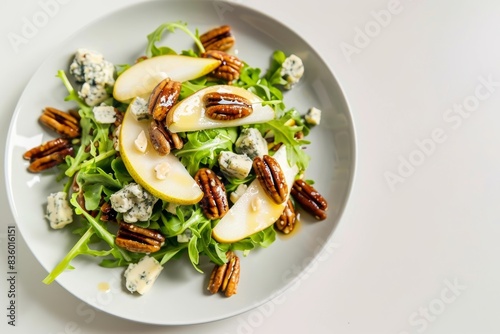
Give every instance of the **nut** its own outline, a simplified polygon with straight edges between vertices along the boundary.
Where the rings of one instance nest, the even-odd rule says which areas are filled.
[[[285,234],[288,234],[294,230],[297,218],[292,200],[288,199],[285,207],[284,210],[278,219],[275,223],[275,227],[281,232]]]
[[[140,253],[152,253],[158,251],[163,246],[165,239],[162,234],[154,230],[137,226],[137,225],[121,222],[115,240],[117,246],[127,249],[128,251]]]
[[[279,164],[276,159],[269,155],[263,155],[263,157],[256,156],[253,161],[253,166],[256,176],[266,193],[278,204],[284,203],[287,199],[288,195],[288,186],[283,172]]]
[[[239,282],[240,274],[240,260],[238,256],[237,257],[233,251],[226,252],[227,262],[222,265],[216,265],[212,271],[207,289],[213,294],[218,293],[216,292],[220,291],[224,292],[226,297],[229,297],[237,293],[237,287]]]
[[[291,194],[296,201],[300,204],[303,209],[314,216],[318,220],[323,220],[327,218],[326,212],[328,205],[326,199],[311,185],[301,179],[297,179],[294,183],[291,190]]]
[[[156,85],[151,94],[149,98],[148,106],[148,110],[155,120],[161,121],[164,120],[168,112],[177,101],[179,97],[181,89],[181,83],[176,81],[170,80],[170,78],[166,78]]]
[[[39,118],[40,122],[47,126],[65,138],[75,138],[80,136],[80,128],[78,119],[73,116],[69,113],[50,107],[46,107]]]
[[[236,80],[239,78],[241,70],[243,66],[243,62],[235,56],[219,50],[209,50],[204,53],[200,56],[207,58],[213,58],[218,60],[222,63],[211,73],[214,77],[225,80],[229,82]]]
[[[197,171],[194,178],[202,190],[204,195],[200,203],[206,217],[210,219],[215,219],[222,218],[228,211],[229,207],[226,190],[224,184],[212,170],[208,168],[202,168]]]
[[[154,148],[159,154],[164,155],[169,154],[172,149],[181,149],[184,143],[180,137],[177,133],[173,133],[166,128],[160,121],[152,120],[148,129],[150,139],[152,144]]]
[[[102,221],[111,222],[116,222],[117,220],[117,213],[112,207],[110,203],[106,202],[104,202],[102,206],[100,208],[101,214],[100,218]]]
[[[216,120],[232,120],[247,117],[254,111],[249,100],[236,94],[212,92],[204,95],[203,99],[206,109],[207,116]]]
[[[65,161],[66,156],[74,154],[74,150],[69,141],[64,138],[58,138],[46,142],[29,150],[23,154],[23,158],[31,162],[27,169],[31,172],[40,172],[60,164]]]
[[[223,25],[210,30],[200,36],[200,40],[206,51],[207,50],[218,50],[225,51],[231,48],[234,44],[235,40],[231,33],[231,27],[227,25]]]

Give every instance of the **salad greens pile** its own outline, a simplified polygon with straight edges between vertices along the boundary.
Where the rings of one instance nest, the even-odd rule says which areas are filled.
[[[58,180],[64,184],[63,191],[69,194],[69,200],[78,218],[72,232],[80,237],[68,253],[42,282],[49,284],[66,269],[72,269],[71,261],[77,256],[84,255],[102,258],[99,264],[105,267],[119,267],[138,262],[144,254],[130,252],[117,246],[114,241],[117,228],[117,223],[101,219],[106,213],[100,209],[105,202],[109,203],[110,196],[133,181],[114,145],[113,135],[117,127],[113,124],[103,124],[96,121],[91,107],[86,104],[72,85],[64,70],[58,70],[57,75],[69,92],[65,100],[77,105],[82,136],[74,142],[75,154],[66,158],[65,164],[60,165]],[[226,251],[237,250],[245,254],[258,247],[268,247],[276,240],[276,232],[273,226],[232,244],[219,243],[212,238],[212,229],[217,222],[205,217],[199,204],[187,205],[174,205],[159,199],[153,207],[153,214],[149,220],[135,223],[140,226],[160,231],[165,237],[166,241],[159,251],[151,254],[162,265],[173,259],[187,255],[196,271],[202,272],[199,265],[202,257],[207,257],[211,262],[220,265],[226,262]],[[309,143],[296,133],[309,134],[309,126],[296,108],[286,109],[283,99],[285,81],[281,75],[281,67],[287,56],[283,51],[277,50],[270,57],[269,68],[265,71],[245,63],[238,79],[230,84],[248,89],[274,108],[276,117],[268,123],[251,125],[264,134],[270,131],[274,134],[274,142],[286,146],[290,164],[296,164],[302,173],[309,165],[309,158],[302,148]],[[180,134],[185,143],[182,149],[171,151],[179,158],[192,176],[202,167],[218,168],[218,154],[222,151],[234,151],[234,144],[242,127],[233,127],[197,131]],[[144,56],[149,58],[169,54],[178,54],[172,47],[157,46],[167,32],[171,33],[180,29],[193,39],[197,49],[184,50],[179,53],[198,58],[205,51],[199,39],[198,29],[192,33],[184,22],[164,23],[146,37],[148,41]],[[182,83],[180,100],[205,87],[223,82],[205,76],[200,78]],[[225,183],[228,193],[235,190],[240,184],[250,182],[256,177],[251,172],[245,180],[226,178]],[[123,113],[127,110],[128,105],[111,97],[103,103]],[[121,75],[131,64],[116,66],[116,75]],[[189,229],[189,242],[179,242],[178,236],[185,235]],[[120,213],[116,213],[116,220],[120,221]]]

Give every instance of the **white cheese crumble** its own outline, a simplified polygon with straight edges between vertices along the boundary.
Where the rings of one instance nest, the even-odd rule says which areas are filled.
[[[148,111],[148,101],[140,97],[136,97],[132,102],[130,105],[130,111],[134,117],[137,121],[148,120],[151,118],[151,114]]]
[[[140,152],[143,153],[145,153],[147,148],[148,141],[145,133],[142,129],[138,136],[134,141],[135,148]]]
[[[131,292],[137,292],[142,295],[149,291],[163,269],[159,262],[154,258],[146,255],[140,259],[138,263],[134,264],[129,264],[124,274],[126,281],[126,288]]]
[[[181,243],[185,243],[189,242],[192,236],[192,233],[190,229],[188,228],[186,229],[185,229],[183,233],[178,235],[177,236],[177,242]]]
[[[244,128],[241,132],[235,143],[235,151],[240,154],[245,154],[253,161],[254,158],[258,156],[261,157],[264,155],[268,154],[268,149],[267,142],[262,135],[258,129],[254,128]]]
[[[252,168],[252,159],[244,154],[237,154],[233,152],[229,151],[222,151],[219,156],[218,160],[221,172],[227,177],[231,177],[239,179],[243,179],[247,177]]]
[[[258,197],[254,197],[250,203],[251,209],[254,212],[256,212],[260,210],[262,206],[262,199]]]
[[[111,207],[117,212],[123,213],[123,218],[126,223],[134,223],[138,221],[147,221],[151,217],[154,204],[159,200],[157,198],[145,190],[141,185],[134,183],[130,183],[115,193],[110,196]]]
[[[116,112],[114,106],[101,105],[99,106],[94,106],[92,110],[94,115],[95,120],[99,123],[104,124],[111,124],[115,122],[117,118]]]
[[[170,170],[170,165],[168,162],[164,162],[156,165],[154,169],[156,178],[160,180],[165,180]]]
[[[45,217],[49,220],[51,228],[56,229],[60,229],[69,224],[73,222],[73,212],[71,208],[67,199],[67,192],[58,192],[56,193],[51,193],[47,198],[46,216]]]
[[[293,54],[286,58],[282,65],[281,74],[282,78],[288,82],[284,87],[286,89],[291,89],[294,85],[298,83],[302,77],[304,73],[304,68],[302,60],[297,56]]]
[[[311,107],[308,111],[304,117],[306,122],[311,125],[319,125],[321,120],[321,110],[317,108],[313,107]]]
[[[230,193],[230,199],[233,204],[245,193],[248,187],[246,184],[240,184],[234,191]]]

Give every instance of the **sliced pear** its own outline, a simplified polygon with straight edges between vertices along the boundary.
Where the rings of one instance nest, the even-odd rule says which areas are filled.
[[[199,202],[203,196],[201,189],[179,160],[174,154],[162,155],[158,154],[151,144],[147,135],[147,145],[144,145],[144,138],[141,134],[142,131],[147,134],[149,121],[137,121],[131,112],[127,110],[120,128],[119,143],[119,149],[125,165],[128,171],[134,180],[155,196],[166,201],[179,204],[193,204]]]
[[[270,226],[279,218],[285,207],[286,201],[281,204],[277,204],[268,196],[256,178],[248,187],[247,189],[225,215],[217,224],[213,230],[213,237],[218,241],[224,243],[230,243],[238,241],[264,229]],[[289,190],[290,190],[298,170],[297,166],[290,167],[287,160],[286,147],[283,145],[273,156],[278,162],[284,173]]]
[[[202,89],[179,102],[171,109],[167,115],[167,126],[170,131],[177,132],[193,131],[214,128],[239,126],[249,124],[263,123],[272,120],[275,116],[273,108],[268,105],[262,105],[263,100],[259,97],[251,92],[243,88],[227,85],[214,85]],[[214,120],[205,115],[205,107],[203,101],[203,95],[214,92],[223,93],[232,93],[244,97],[252,104],[253,112],[248,116],[232,120]]]
[[[211,72],[220,65],[220,61],[212,58],[200,58],[181,55],[163,55],[144,60],[135,64],[123,72],[117,79],[114,86],[113,95],[116,100],[123,102],[128,102],[137,96],[147,99],[155,86],[162,80],[168,77],[173,80],[181,82],[198,78]]]

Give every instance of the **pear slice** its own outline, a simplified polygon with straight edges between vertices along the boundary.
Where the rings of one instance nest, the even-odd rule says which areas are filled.
[[[137,121],[128,107],[121,125],[119,137],[119,150],[127,170],[135,181],[142,186],[153,195],[163,200],[174,203],[187,205],[199,202],[203,196],[201,189],[179,160],[174,154],[162,155],[158,154],[149,141],[148,130],[149,121]]]
[[[117,79],[114,85],[113,91],[113,95],[115,99],[121,102],[128,102],[137,96],[147,99],[149,95],[157,84],[164,79],[168,77],[172,80],[182,82],[198,78],[211,72],[220,65],[220,61],[212,58],[200,58],[181,55],[164,55],[146,59],[135,64],[123,72]]]
[[[172,107],[167,115],[166,123],[169,130],[173,132],[184,132],[215,128],[239,126],[249,124],[263,123],[274,119],[275,115],[273,108],[268,105],[264,105],[261,98],[244,88],[227,85],[214,85],[202,89],[182,100]],[[209,118],[206,114],[203,99],[205,94],[214,92],[221,93],[230,93],[238,95],[245,98],[252,104],[253,112],[248,116],[232,120],[217,120]]]
[[[258,180],[255,179],[237,201],[217,224],[213,230],[213,237],[218,241],[224,243],[230,243],[238,241],[264,229],[273,224],[280,216],[286,205],[286,201],[281,204],[277,204],[268,196]],[[273,156],[278,162],[284,174],[290,190],[298,171],[297,165],[290,166],[287,160],[286,147],[283,145]]]

